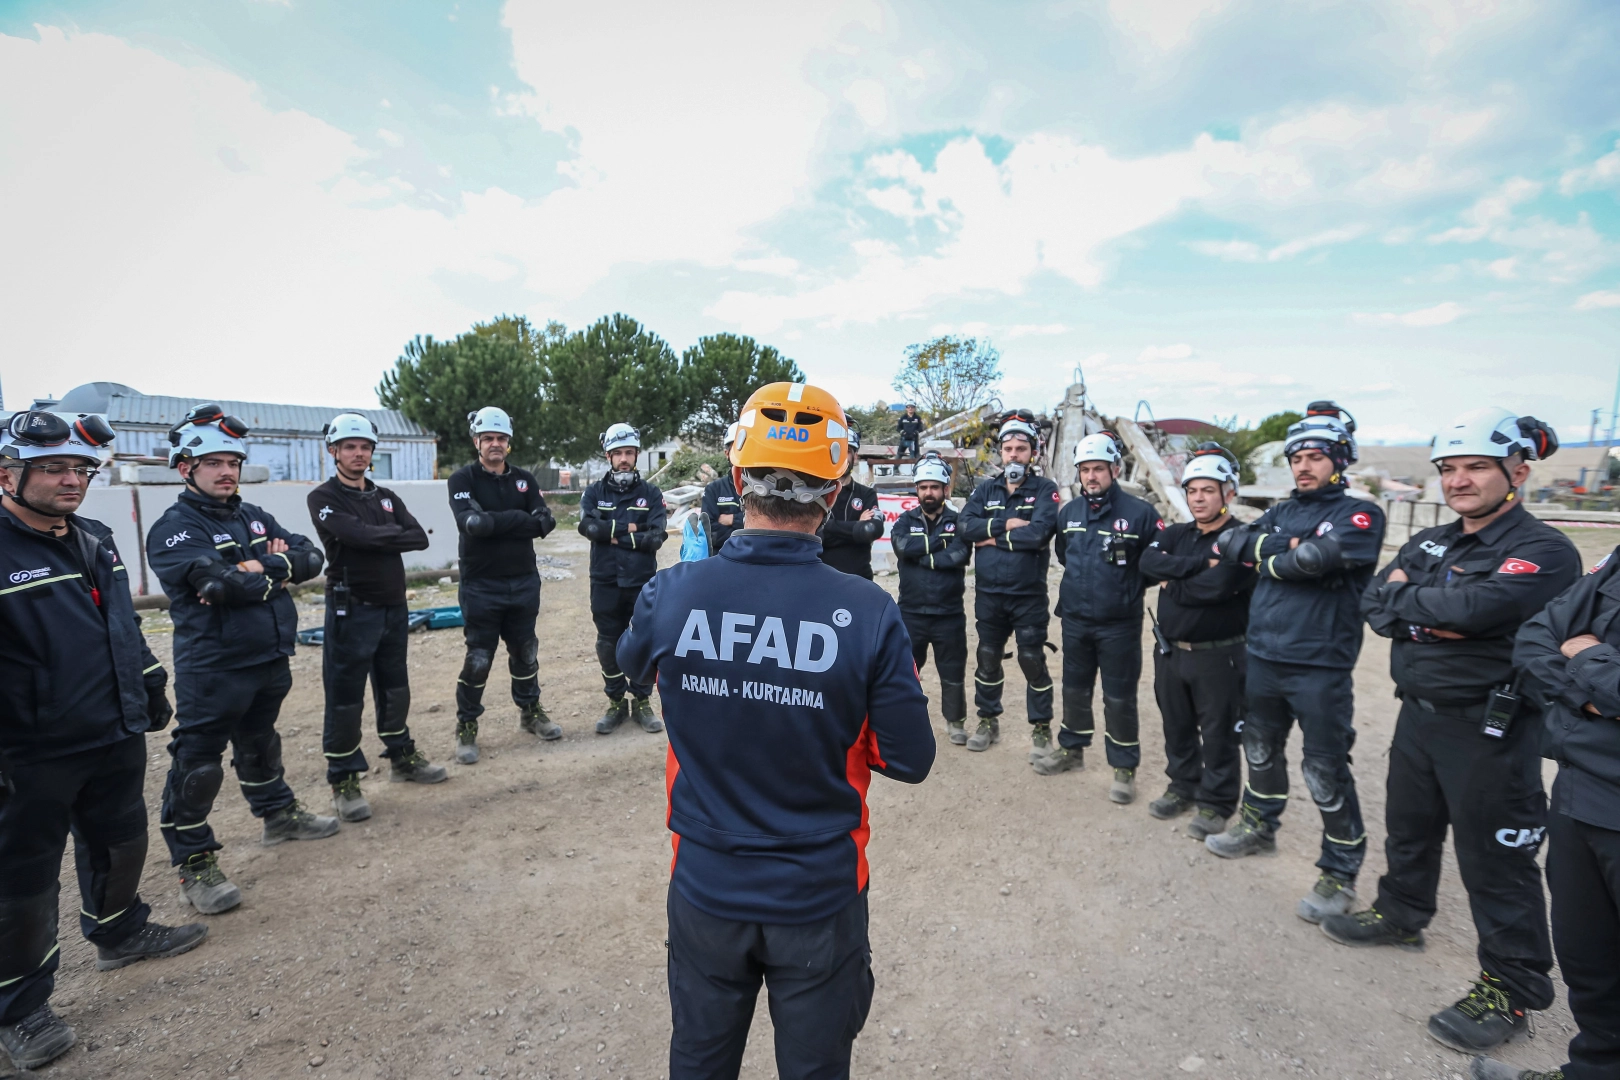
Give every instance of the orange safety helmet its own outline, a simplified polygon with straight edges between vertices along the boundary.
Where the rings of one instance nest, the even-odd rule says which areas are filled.
[[[841,479],[848,467],[850,437],[844,410],[830,392],[802,383],[776,382],[757,389],[746,402],[737,423],[737,434],[729,456],[734,467],[744,470],[785,469],[832,482]]]

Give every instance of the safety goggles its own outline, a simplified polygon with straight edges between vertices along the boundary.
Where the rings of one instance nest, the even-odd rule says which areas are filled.
[[[99,415],[82,414],[70,420],[57,413],[41,410],[33,410],[16,414],[9,421],[8,432],[17,443],[35,447],[54,447],[66,444],[76,435],[84,443],[93,447],[104,447],[114,440],[114,432]]]

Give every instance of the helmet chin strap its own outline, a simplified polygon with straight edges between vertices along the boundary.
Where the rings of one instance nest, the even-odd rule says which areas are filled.
[[[22,474],[18,479],[16,492],[6,492],[6,497],[33,513],[49,519],[65,519],[66,515],[62,515],[31,504],[24,498],[23,494],[28,478],[33,466],[25,460],[22,464]]]

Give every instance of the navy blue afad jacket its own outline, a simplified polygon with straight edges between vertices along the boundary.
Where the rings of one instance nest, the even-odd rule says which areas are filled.
[[[294,654],[297,619],[295,604],[283,586],[304,580],[293,576],[291,559],[265,555],[270,539],[283,539],[294,552],[314,549],[309,538],[284,530],[269,513],[234,496],[223,504],[187,488],[149,530],[146,556],[170,600],[174,632],[175,674],[245,668]],[[197,589],[201,574],[218,575],[227,587],[226,603],[206,605],[199,601]],[[264,573],[236,570],[236,563],[257,559],[264,567]]]
[[[1063,618],[1090,623],[1133,620],[1141,623],[1146,580],[1139,568],[1141,555],[1157,538],[1165,526],[1159,514],[1149,503],[1119,489],[1116,483],[1105,492],[1096,512],[1084,495],[1069,501],[1059,512],[1055,553],[1065,568],[1060,585],[1057,612]],[[1127,551],[1127,565],[1118,567],[1110,557],[1118,546]]]
[[[970,543],[957,535],[958,514],[947,502],[931,524],[919,506],[902,512],[891,529],[891,543],[898,563],[900,610],[915,615],[963,615],[966,569],[973,549]]]
[[[995,545],[974,548],[976,589],[1003,595],[1045,595],[1052,537],[1057,523],[1060,497],[1056,484],[1049,478],[1031,475],[1010,496],[1003,478],[989,478],[978,484],[958,515],[957,533],[970,544],[993,538]],[[1005,524],[1012,517],[1023,518],[1031,524],[1009,531]]]
[[[1247,651],[1265,661],[1347,670],[1354,667],[1363,641],[1360,598],[1373,576],[1385,533],[1385,516],[1378,504],[1349,496],[1340,485],[1321,491],[1298,493],[1268,509],[1254,525],[1270,533],[1259,542],[1258,582],[1250,606]],[[1278,562],[1289,551],[1289,539],[1330,536],[1337,542],[1338,566],[1315,578],[1286,579],[1288,562]]]
[[[148,730],[148,693],[143,679],[161,667],[146,645],[133,607],[126,567],[113,542],[111,530],[100,522],[70,514],[70,537],[59,539],[37,532],[0,507],[0,750],[14,767],[110,744]]]
[[[660,488],[639,479],[628,491],[617,492],[601,480],[590,484],[581,495],[581,519],[577,531],[592,542],[588,575],[593,583],[614,585],[623,588],[639,588],[657,572],[657,553],[667,536],[667,510]],[[628,528],[632,523],[637,527],[633,533]]]
[[[817,538],[790,532],[747,529],[734,533],[716,557],[666,568],[641,590],[630,626],[616,646],[619,665],[632,681],[657,678],[669,740],[666,773],[669,829],[675,834],[671,884],[694,906],[721,919],[800,925],[832,916],[868,886],[866,793],[872,770],[907,783],[921,783],[931,768],[936,746],[906,631],[894,602],[881,587],[823,564]]]

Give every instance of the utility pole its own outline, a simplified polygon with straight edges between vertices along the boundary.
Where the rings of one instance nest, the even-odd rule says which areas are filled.
[[[1617,418],[1620,414],[1620,371],[1617,375],[1615,394],[1611,408],[1610,422],[1605,450],[1599,461],[1599,474],[1598,483],[1600,487],[1607,482],[1612,451],[1615,442]]]

